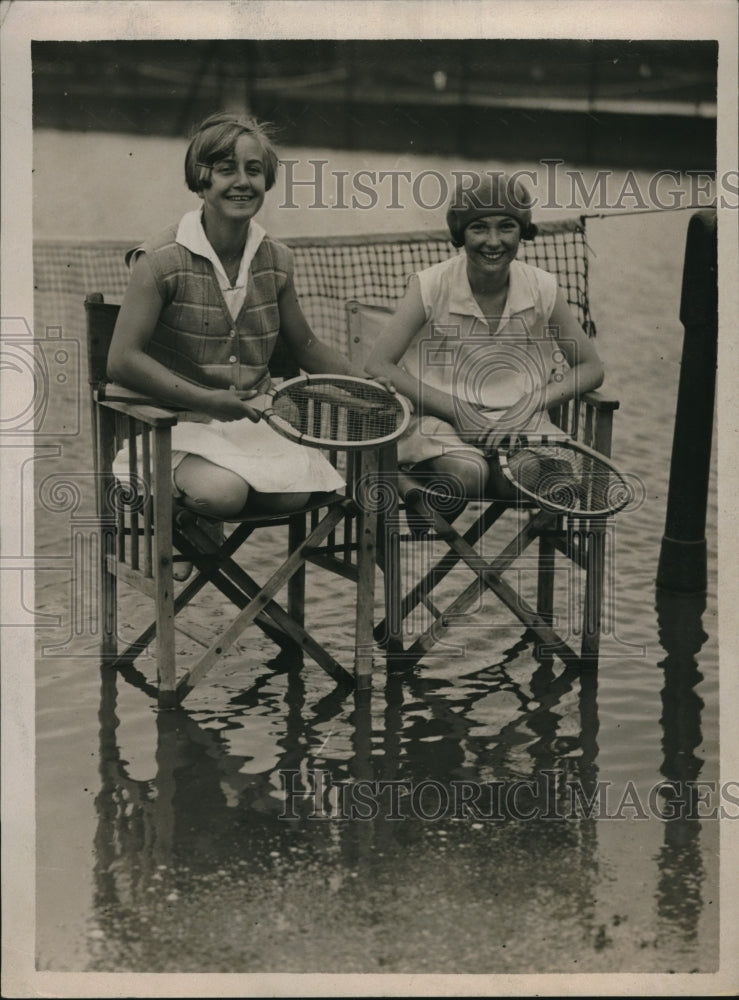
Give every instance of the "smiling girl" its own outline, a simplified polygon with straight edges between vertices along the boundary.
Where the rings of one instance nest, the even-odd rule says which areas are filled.
[[[520,240],[536,235],[531,222],[531,197],[523,184],[505,175],[488,173],[472,190],[458,187],[446,216],[453,243],[465,251],[410,277],[405,296],[379,338],[366,366],[370,373],[390,379],[398,392],[410,397],[416,412],[411,432],[399,441],[399,461],[413,476],[440,480],[463,500],[485,496],[514,499],[495,456],[475,447],[484,428],[499,430],[501,435],[521,430],[553,431],[545,411],[602,383],[603,369],[594,344],[582,331],[553,275],[516,260]],[[553,374],[565,359],[568,366],[566,372]]]
[[[343,480],[321,453],[284,440],[259,418],[270,382],[268,365],[279,334],[297,365],[305,371],[358,375],[365,374],[315,338],[303,314],[294,288],[292,251],[270,237],[254,219],[276,178],[278,159],[265,126],[226,112],[208,117],[196,131],[185,154],[186,185],[200,198],[203,205],[126,255],[132,271],[109,351],[108,376],[114,381],[163,403],[192,411],[173,428],[173,490],[185,506],[212,517],[230,519],[244,512],[284,513],[301,507],[313,491],[328,491],[343,485]],[[119,454],[115,468],[126,470],[126,457]]]

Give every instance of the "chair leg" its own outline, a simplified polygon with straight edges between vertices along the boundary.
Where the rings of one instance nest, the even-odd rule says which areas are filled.
[[[103,524],[100,532],[101,554],[100,580],[101,620],[101,653],[104,661],[109,662],[117,657],[118,652],[117,575],[109,569],[109,558],[115,559],[116,551],[116,528]]]
[[[93,414],[93,425],[97,442],[96,461],[96,503],[100,535],[101,654],[105,663],[115,659],[118,651],[117,576],[109,564],[115,560],[117,551],[117,519],[113,501],[115,481],[112,472],[112,464],[115,451],[115,423],[113,414],[95,407]]]
[[[156,434],[152,484],[154,507],[155,554],[154,563],[157,647],[157,665],[159,688],[158,704],[160,709],[175,708],[178,702],[176,690],[175,629],[172,529],[171,442],[168,429],[166,433],[159,430]]]
[[[596,667],[598,662],[600,639],[604,578],[606,533],[604,526],[594,523],[587,531],[587,543],[585,588],[583,618],[583,633],[581,649],[582,660],[584,665]]]
[[[158,555],[155,574],[157,655],[157,668],[159,687],[158,705],[160,709],[168,709],[177,707],[174,614],[174,584],[172,574],[171,549],[169,555]]]
[[[367,511],[360,511],[357,518],[358,543],[356,620],[355,643],[355,661],[354,666],[357,691],[370,688],[373,661],[374,631],[374,597],[377,517],[375,513]]]
[[[400,511],[397,494],[391,493],[388,508],[378,520],[378,546],[381,550],[381,567],[383,574],[384,600],[384,621],[374,630],[376,639],[386,650],[388,667],[392,664],[392,657],[403,653],[402,624],[402,592]]]
[[[551,536],[546,532],[541,535],[539,543],[537,591],[537,612],[548,624],[552,624],[554,619],[554,599],[555,555],[556,550]]]
[[[287,608],[289,616],[302,628],[305,624],[305,593],[306,571],[304,563],[288,581],[287,590]],[[306,515],[302,513],[291,517],[289,524],[289,551],[293,552],[303,543],[306,537]]]

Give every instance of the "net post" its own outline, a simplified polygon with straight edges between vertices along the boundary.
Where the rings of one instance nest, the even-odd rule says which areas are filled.
[[[717,267],[717,221],[715,209],[695,212],[688,225],[683,275],[680,317],[684,333],[671,462],[666,519],[657,572],[657,588],[680,593],[696,593],[704,591],[707,585],[707,555],[705,529],[712,437],[717,357],[718,308]]]

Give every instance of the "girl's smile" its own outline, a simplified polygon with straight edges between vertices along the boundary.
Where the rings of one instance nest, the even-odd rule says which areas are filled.
[[[518,222],[509,216],[487,216],[472,221],[464,230],[464,245],[470,265],[489,274],[495,273],[507,268],[516,257],[521,237],[521,231]]]
[[[232,155],[216,162],[210,170],[210,187],[201,190],[206,215],[211,214],[225,219],[247,221],[257,214],[264,201],[266,186],[262,149],[255,138],[243,133],[236,141]]]

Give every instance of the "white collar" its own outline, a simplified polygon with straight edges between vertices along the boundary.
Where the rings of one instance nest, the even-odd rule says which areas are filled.
[[[467,258],[465,253],[460,253],[455,259],[449,306],[450,312],[465,315],[472,315],[484,319],[482,312],[471,290],[467,273]],[[521,262],[514,260],[510,264],[508,289],[502,316],[500,320],[501,324],[512,316],[536,305],[531,287],[524,277]]]
[[[192,252],[208,259],[212,262],[221,288],[227,290],[234,288],[245,288],[249,268],[258,248],[267,232],[253,218],[249,224],[246,241],[235,285],[231,285],[221,262],[206,235],[202,223],[202,209],[196,209],[185,214],[180,221],[176,236],[176,242],[182,245]]]

